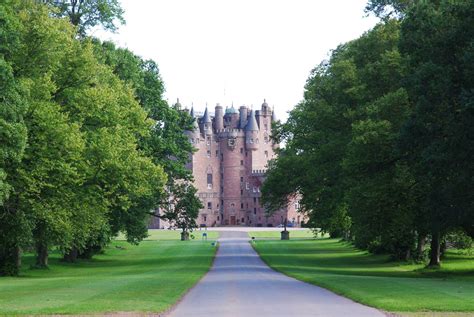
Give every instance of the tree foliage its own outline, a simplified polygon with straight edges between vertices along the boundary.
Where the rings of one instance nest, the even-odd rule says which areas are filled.
[[[417,258],[422,254],[426,237],[431,239],[431,265],[439,265],[440,245],[445,235],[461,228],[468,234],[473,235],[473,194],[467,189],[473,186],[472,139],[473,62],[472,55],[474,6],[471,2],[427,1],[369,1],[367,8],[380,15],[394,9],[399,14],[386,16],[381,23],[358,39],[341,45],[332,52],[330,60],[322,63],[313,70],[307,82],[303,101],[295,107],[286,123],[277,127],[276,137],[287,145],[270,165],[268,177],[263,189],[264,200],[269,206],[279,207],[292,192],[303,195],[301,203],[309,215],[310,224],[330,233],[353,241],[356,246],[375,252],[387,252],[397,259]]]
[[[69,262],[79,257],[89,257],[99,250],[116,234],[124,231],[129,242],[137,243],[147,236],[147,224],[151,213],[164,199],[166,182],[180,173],[183,166],[168,164],[167,160],[174,155],[182,160],[187,147],[175,148],[173,136],[184,129],[182,113],[172,110],[162,99],[163,85],[156,64],[151,61],[143,61],[126,50],[110,49],[110,55],[124,55],[120,63],[131,62],[120,70],[100,54],[101,44],[87,38],[77,39],[75,30],[68,20],[52,17],[50,7],[32,1],[10,0],[0,5],[0,133],[0,275],[18,275],[21,248],[35,247],[38,267],[47,266],[48,252],[53,246],[62,251]],[[150,141],[158,134],[162,143]],[[175,134],[166,132],[164,127],[172,127]],[[149,142],[157,150],[153,153],[148,146]],[[176,117],[163,115],[167,110]],[[176,173],[167,166],[175,166]]]
[[[101,26],[106,30],[113,31],[117,31],[117,22],[124,24],[125,22],[123,16],[124,12],[118,0],[40,0],[43,2],[55,8],[54,14],[58,17],[67,17],[71,23],[78,28],[78,31],[81,36],[85,36],[88,30],[97,26]]]

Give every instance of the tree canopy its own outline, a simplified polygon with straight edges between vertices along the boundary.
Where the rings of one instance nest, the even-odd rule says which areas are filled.
[[[51,5],[33,1],[10,0],[0,5],[0,193],[0,275],[18,275],[22,248],[33,248],[36,253],[36,267],[48,266],[48,251],[54,247],[63,252],[66,261],[75,261],[77,257],[91,257],[121,231],[130,243],[138,243],[147,236],[147,227],[150,216],[170,195],[164,186],[191,178],[184,166],[192,149],[183,132],[191,121],[187,114],[171,107],[163,99],[164,86],[156,62],[143,60],[129,51],[88,37],[77,37],[75,24],[84,30],[100,23],[111,28],[106,16],[101,16],[94,22],[89,22],[92,6],[98,6],[119,18],[121,13],[117,1],[70,1],[53,3],[80,15],[78,23],[54,16],[62,11],[51,11]]]
[[[284,141],[285,146],[270,166],[267,180],[262,189],[264,202],[276,210],[290,194],[300,193],[303,209],[308,213],[310,225],[354,242],[356,246],[374,252],[388,252],[396,259],[423,258],[425,241],[431,241],[431,265],[439,265],[442,248],[450,232],[462,232],[473,237],[473,194],[468,190],[473,184],[473,162],[467,158],[473,156],[472,105],[472,55],[474,5],[470,2],[430,1],[419,2],[405,1],[369,1],[367,9],[379,14],[393,9],[400,14],[388,16],[374,28],[355,40],[341,45],[333,51],[329,60],[323,62],[312,71],[305,88],[304,100],[295,107],[286,123],[277,126],[276,141]]]

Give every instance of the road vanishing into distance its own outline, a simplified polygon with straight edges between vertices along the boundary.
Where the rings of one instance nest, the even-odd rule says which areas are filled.
[[[167,316],[172,317],[214,317],[268,317],[283,316],[288,317],[323,316],[327,317],[334,316],[386,316],[382,312],[355,302],[324,289],[289,277],[273,270],[266,265],[250,245],[247,233],[243,231],[221,231],[219,240],[220,244],[214,263],[211,269],[199,283],[187,293],[181,301],[171,310]]]

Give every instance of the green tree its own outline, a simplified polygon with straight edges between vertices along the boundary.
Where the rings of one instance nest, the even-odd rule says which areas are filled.
[[[88,30],[99,25],[105,29],[111,31],[116,31],[118,22],[124,25],[125,21],[123,17],[124,12],[118,0],[40,0],[43,2],[51,6],[55,7],[55,15],[59,17],[67,17],[72,24],[78,28],[78,31],[81,36],[85,36]]]
[[[170,221],[172,225],[182,230],[181,236],[181,240],[189,240],[189,231],[197,227],[196,220],[200,209],[204,207],[197,195],[197,190],[191,183],[180,183],[175,185],[174,192],[177,195],[171,195],[167,205],[166,204],[164,217]]]
[[[121,231],[125,232],[130,242],[137,243],[147,235],[147,222],[150,210],[154,208],[161,197],[166,178],[162,168],[151,159],[139,146],[139,141],[148,136],[153,125],[146,112],[135,99],[134,91],[114,74],[109,66],[101,64],[94,55],[92,43],[88,40],[80,41],[76,39],[75,31],[68,21],[51,17],[48,7],[34,2],[24,1],[10,1],[3,12],[10,10],[16,37],[6,34],[15,40],[5,55],[15,77],[9,79],[9,84],[19,83],[22,95],[29,107],[23,118],[28,129],[28,141],[23,159],[17,162],[14,172],[6,171],[6,181],[11,187],[10,193],[3,203],[6,216],[1,236],[11,239],[2,244],[1,267],[15,267],[8,274],[18,273],[18,249],[34,240],[39,267],[47,265],[47,252],[49,247],[56,246],[65,252],[68,260],[73,261],[77,255],[91,255],[92,246],[105,243],[112,236]],[[2,144],[1,149],[14,153]],[[19,112],[15,120],[21,122],[21,116]],[[14,95],[12,89],[9,98]]]
[[[409,58],[409,70],[406,82],[406,88],[415,106],[413,113],[403,129],[400,144],[401,151],[405,151],[409,164],[415,172],[415,182],[419,189],[424,207],[423,217],[431,234],[431,248],[430,265],[437,267],[440,263],[440,244],[444,236],[452,229],[461,227],[472,236],[474,232],[474,196],[470,189],[473,185],[474,167],[472,160],[474,145],[473,131],[474,114],[473,110],[474,72],[474,31],[472,27],[474,20],[474,2],[428,1],[413,6],[407,13],[402,23],[402,33],[400,47],[401,52]]]

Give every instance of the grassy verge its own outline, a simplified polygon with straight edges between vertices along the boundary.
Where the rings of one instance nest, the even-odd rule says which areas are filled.
[[[248,232],[249,237],[254,237],[257,239],[280,239],[281,236],[280,233],[283,229],[283,227],[281,230],[265,231],[254,231]],[[314,234],[311,230],[307,229],[303,230],[293,230],[289,229],[290,233],[290,239],[310,239],[314,238]]]
[[[388,311],[399,312],[445,311],[474,312],[474,256],[463,254],[458,251],[449,251],[440,270],[426,270],[422,264],[411,264],[390,262],[386,256],[368,254],[362,251],[357,250],[348,244],[332,239],[319,239],[315,240],[283,241],[257,241],[254,246],[264,261],[275,269],[298,279],[324,287],[359,302]]]
[[[50,259],[50,268],[46,270],[29,270],[29,266],[33,261],[33,257],[27,254],[23,259],[24,267],[19,278],[0,278],[0,315],[61,314],[87,314],[113,312],[163,312],[169,308],[209,270],[216,248],[211,245],[211,241],[178,241],[179,231],[174,238],[170,232],[154,231],[149,239],[156,239],[142,242],[139,246],[134,246],[122,241],[114,241],[103,255],[96,256],[93,260],[70,264],[59,262],[59,254],[53,254]]]

